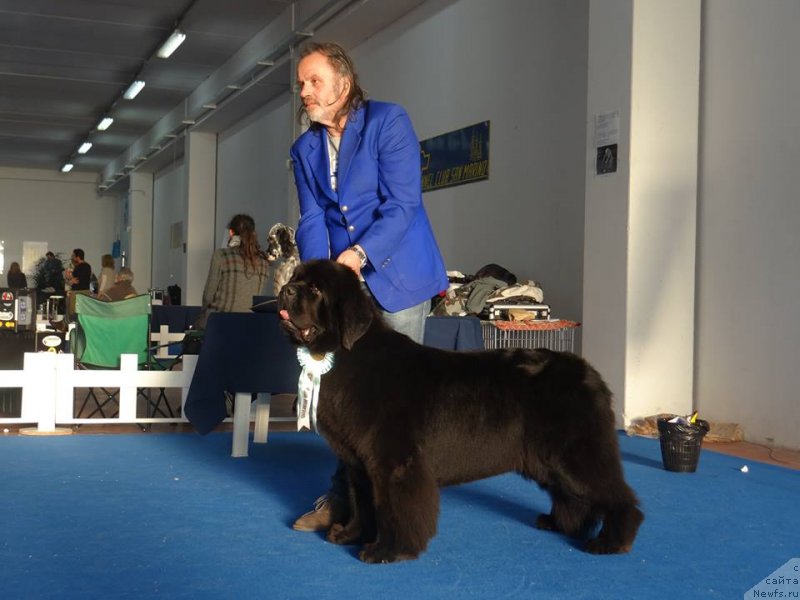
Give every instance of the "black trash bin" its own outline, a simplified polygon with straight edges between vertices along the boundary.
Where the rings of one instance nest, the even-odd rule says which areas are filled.
[[[672,418],[659,418],[657,421],[663,464],[666,470],[676,472],[695,472],[698,464],[703,439],[710,429],[708,421],[698,419],[693,423],[669,422]]]

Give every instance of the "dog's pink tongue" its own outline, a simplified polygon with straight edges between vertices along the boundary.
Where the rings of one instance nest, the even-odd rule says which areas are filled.
[[[289,320],[289,315],[287,310],[283,309],[284,310],[280,310],[279,313],[280,317],[284,320]]]

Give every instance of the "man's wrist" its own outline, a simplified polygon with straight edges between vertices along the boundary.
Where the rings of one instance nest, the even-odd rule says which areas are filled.
[[[360,245],[356,244],[349,248],[359,257],[360,263],[361,268],[365,267],[367,263],[368,259],[366,253]]]

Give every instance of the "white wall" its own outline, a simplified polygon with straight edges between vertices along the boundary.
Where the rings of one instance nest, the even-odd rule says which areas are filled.
[[[408,109],[420,140],[490,119],[490,180],[424,193],[424,200],[448,268],[472,273],[489,262],[499,263],[520,277],[539,280],[556,316],[580,320],[582,296],[584,193],[584,148],[586,102],[588,3],[517,0],[461,0],[438,11],[424,6],[352,51],[362,84],[374,99],[398,102]]]
[[[796,315],[800,288],[800,205],[797,174],[800,163],[800,71],[797,60],[800,55],[800,6],[796,0],[753,2],[746,0],[705,0],[704,14],[701,122],[700,200],[697,287],[698,299],[696,329],[696,399],[699,410],[708,419],[741,423],[748,439],[800,448],[800,396],[796,383],[800,352],[800,318]]]
[[[172,224],[181,223],[184,234],[183,240],[185,241],[186,223],[186,212],[185,173],[182,160],[156,174],[154,181],[153,222],[153,243],[152,284],[154,288],[165,289],[170,285],[179,284],[184,295],[186,291],[185,274],[185,256],[183,245],[174,249],[170,247]]]
[[[279,98],[224,132],[219,137],[217,193],[217,226],[215,230],[217,246],[221,246],[227,239],[226,226],[232,216],[239,213],[249,214],[255,221],[260,243],[266,244],[266,234],[271,226],[277,222],[288,222],[288,192],[289,172],[287,168],[288,151],[292,141],[292,117],[288,95]]]
[[[114,198],[100,197],[96,194],[96,176],[92,174],[74,173],[65,174],[48,170],[0,168],[0,240],[4,240],[6,269],[13,260],[21,263],[23,241],[47,242],[50,251],[63,254],[68,260],[73,248],[84,248],[86,259],[99,274],[102,254],[111,253],[113,241],[116,237],[116,220],[117,203]],[[0,277],[0,287],[6,284],[5,274]],[[34,284],[29,274],[29,286]]]

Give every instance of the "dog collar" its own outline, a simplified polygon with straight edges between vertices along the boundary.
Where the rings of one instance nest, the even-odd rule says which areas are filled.
[[[298,347],[297,352],[297,357],[302,369],[298,384],[298,410],[297,428],[299,432],[304,427],[309,429],[313,428],[317,433],[317,408],[321,383],[321,377],[333,367],[334,359],[334,353],[327,353],[320,359],[315,359],[306,347]]]

